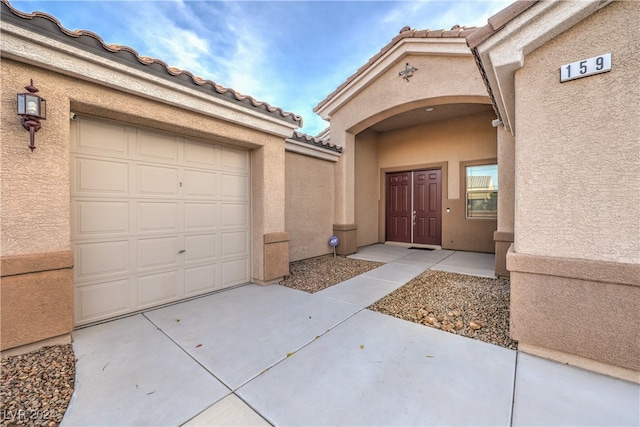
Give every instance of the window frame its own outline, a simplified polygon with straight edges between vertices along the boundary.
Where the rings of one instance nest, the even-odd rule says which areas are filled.
[[[496,213],[489,216],[477,216],[470,215],[469,204],[468,173],[469,168],[481,166],[495,166],[496,170],[496,178],[497,176],[499,166],[496,159],[484,159],[486,160],[481,160],[465,162],[460,162],[461,170],[461,189],[464,194],[464,199],[465,219],[472,220],[486,220],[497,221],[498,215],[499,181],[497,188],[491,193],[495,192],[495,210],[490,210]]]

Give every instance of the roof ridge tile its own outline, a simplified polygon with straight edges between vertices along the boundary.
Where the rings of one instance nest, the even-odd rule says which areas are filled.
[[[340,153],[344,150],[342,147],[331,143],[329,139],[321,139],[307,134],[299,131],[294,131],[292,137],[294,140],[323,148]]]

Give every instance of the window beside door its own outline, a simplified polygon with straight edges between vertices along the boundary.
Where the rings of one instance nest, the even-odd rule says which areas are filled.
[[[466,218],[497,219],[498,177],[498,168],[497,164],[466,166]]]

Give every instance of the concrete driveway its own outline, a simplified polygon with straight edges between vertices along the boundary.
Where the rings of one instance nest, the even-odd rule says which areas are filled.
[[[386,265],[314,295],[276,285],[265,287],[247,285],[73,332],[73,347],[78,360],[75,394],[61,425],[66,426],[114,425],[285,425],[312,426],[540,425],[640,425],[640,386],[475,340],[451,334],[367,310],[367,306],[424,271],[448,260],[441,268],[451,268],[451,251],[424,251],[402,252],[392,248]],[[483,253],[474,259],[480,264],[469,268],[469,254],[462,253],[468,268],[487,271],[489,261]]]

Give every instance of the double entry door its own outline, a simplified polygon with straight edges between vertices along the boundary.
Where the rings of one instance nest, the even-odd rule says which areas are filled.
[[[386,173],[386,241],[434,245],[441,245],[441,224],[442,220],[441,205],[441,169],[431,169],[404,172]]]

